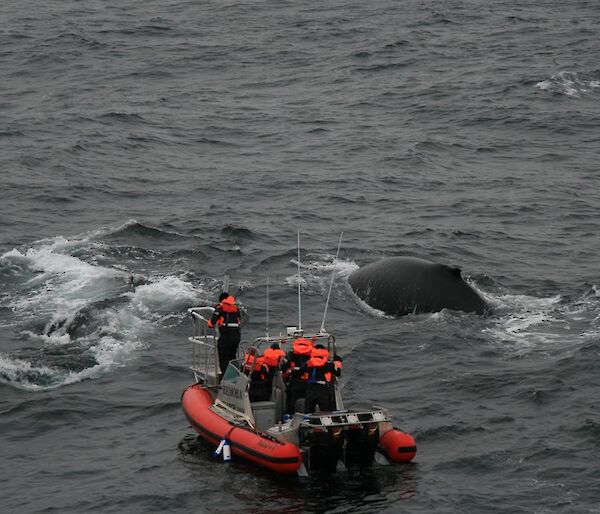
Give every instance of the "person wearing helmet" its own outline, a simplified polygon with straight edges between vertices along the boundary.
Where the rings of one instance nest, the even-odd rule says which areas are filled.
[[[224,291],[219,297],[219,304],[215,306],[215,310],[207,325],[211,328],[217,326],[219,330],[219,337],[217,347],[221,374],[224,374],[229,362],[237,357],[237,350],[241,339],[240,322],[240,313],[235,301],[234,297]]]

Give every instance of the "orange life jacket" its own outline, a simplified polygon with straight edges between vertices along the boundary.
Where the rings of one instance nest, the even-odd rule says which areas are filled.
[[[239,309],[235,303],[235,299],[233,296],[229,296],[220,302],[217,308],[220,315],[216,320],[216,324],[221,328],[235,328],[239,329],[240,325],[240,316]],[[215,322],[215,318],[214,314],[212,319],[208,321],[208,325],[210,328],[214,327]]]
[[[313,348],[311,353],[311,357],[306,364],[310,367],[319,367],[324,366],[328,359],[329,355],[329,351],[324,348]]]
[[[293,353],[299,355],[311,355],[313,348],[313,343],[310,339],[304,338],[299,338],[294,340],[292,344]]]
[[[244,365],[250,368],[251,366],[254,371],[259,371],[264,364],[265,364],[264,360],[264,356],[259,356],[257,357],[253,354],[245,354],[244,359]]]
[[[266,381],[268,376],[268,369],[264,362],[264,356],[256,356],[252,354],[247,353],[244,357],[244,364],[243,369],[246,373],[250,375],[252,381]]]
[[[306,362],[310,357],[313,348],[313,344],[312,340],[300,337],[292,342],[292,351],[288,353],[288,367],[285,373],[286,378],[290,378],[293,380],[301,380],[306,381],[308,377],[307,373],[298,374],[300,366]]]
[[[265,365],[271,368],[276,368],[278,365],[280,360],[285,356],[285,352],[281,349],[268,348],[264,352],[263,356]]]
[[[329,351],[324,348],[314,348],[311,354],[311,357],[306,364],[308,368],[308,382],[311,383],[331,382],[334,373],[339,376],[342,366],[341,358],[335,355],[333,363],[329,362]]]

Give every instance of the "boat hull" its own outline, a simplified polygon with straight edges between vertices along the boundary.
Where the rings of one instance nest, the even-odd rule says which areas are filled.
[[[188,387],[182,394],[182,406],[187,418],[194,429],[205,439],[216,446],[224,437],[228,440],[233,454],[281,474],[291,474],[297,471],[302,462],[299,448],[291,443],[283,443],[272,438],[262,435],[243,427],[235,426],[210,409],[215,400],[207,389],[199,384],[195,384]]]

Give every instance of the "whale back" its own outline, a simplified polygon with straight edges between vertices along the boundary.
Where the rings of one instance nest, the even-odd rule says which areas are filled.
[[[463,280],[460,268],[430,262],[416,257],[392,257],[382,259],[352,272],[348,280],[355,294],[372,307],[391,315],[399,316],[411,313],[437,312],[445,308],[483,314],[487,308],[485,300]]]

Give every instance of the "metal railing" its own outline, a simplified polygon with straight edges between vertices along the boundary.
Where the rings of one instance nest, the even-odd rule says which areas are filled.
[[[208,387],[219,385],[219,365],[217,345],[219,335],[218,328],[209,328],[208,323],[215,309],[208,306],[206,307],[195,307],[187,309],[191,316],[192,326],[192,336],[188,338],[192,345],[192,364],[190,367],[194,374],[196,381]]]

